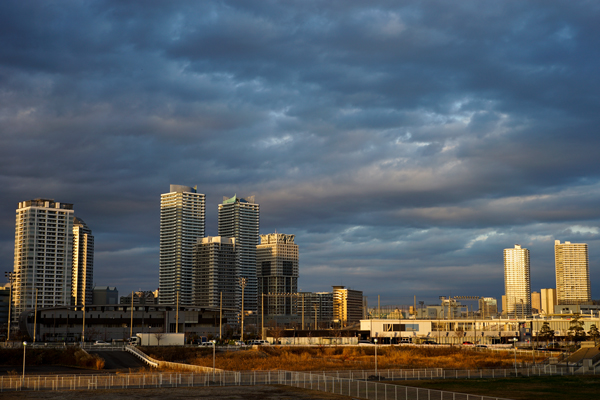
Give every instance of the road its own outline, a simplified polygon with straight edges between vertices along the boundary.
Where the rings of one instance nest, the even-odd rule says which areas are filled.
[[[134,369],[141,368],[148,366],[144,362],[130,353],[125,351],[106,351],[98,350],[92,349],[94,350],[88,350],[89,353],[97,355],[105,360],[104,370],[128,369],[130,368]]]

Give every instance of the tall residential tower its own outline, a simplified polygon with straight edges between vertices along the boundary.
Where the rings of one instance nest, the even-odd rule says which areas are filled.
[[[13,302],[14,312],[11,317],[15,322],[21,312],[34,307],[37,288],[37,307],[50,307],[71,304],[72,264],[73,204],[55,202],[53,199],[36,199],[20,202],[16,211],[15,247],[14,256]]]
[[[523,317],[531,315],[531,296],[530,273],[530,257],[528,249],[521,248],[517,243],[514,248],[504,249],[504,263],[505,291],[507,311],[507,315],[517,317]]]
[[[92,232],[82,219],[75,217],[73,224],[73,249],[72,278],[72,296],[74,299],[74,305],[92,305],[93,283],[94,240]]]
[[[588,246],[584,243],[571,243],[567,241],[562,244],[556,239],[555,244],[556,291],[557,300],[559,305],[580,304],[591,304],[591,299],[589,271]]]
[[[193,250],[198,238],[204,237],[205,231],[205,195],[197,193],[196,188],[179,185],[170,185],[170,192],[161,195],[160,238],[159,277],[159,304],[176,304],[179,292],[179,304],[183,306],[193,305]]]
[[[244,310],[247,311],[257,312],[258,289],[256,255],[256,249],[258,244],[259,232],[259,204],[255,203],[254,196],[246,198],[238,198],[235,194],[232,198],[223,197],[223,203],[219,205],[218,212],[218,234],[222,237],[236,238],[236,246],[238,250],[240,263],[240,277],[246,278],[246,284],[244,292]]]

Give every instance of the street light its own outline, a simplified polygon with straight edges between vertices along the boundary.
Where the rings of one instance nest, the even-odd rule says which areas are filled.
[[[214,381],[215,369],[215,364],[216,340],[212,340],[213,346],[213,379]]]
[[[7,342],[10,340],[11,322],[12,297],[12,293],[13,281],[15,277],[16,279],[16,274],[13,272],[6,271],[5,276],[8,280],[10,285],[9,288],[9,296],[8,317],[8,325],[7,338]]]
[[[516,377],[518,373],[517,372],[517,366],[516,349],[516,343],[518,340],[517,338],[513,338],[508,340],[513,342],[514,354],[514,359],[515,377]]]
[[[23,343],[23,351],[24,349],[23,356],[23,384],[24,386],[25,372],[25,363],[26,347],[27,343],[25,340]]]
[[[374,339],[375,347],[375,374],[377,377],[377,338]]]

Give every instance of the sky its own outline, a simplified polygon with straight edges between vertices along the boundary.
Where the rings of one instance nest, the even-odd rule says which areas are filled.
[[[260,232],[295,234],[300,250],[300,291],[330,291],[333,284],[363,291],[372,306],[380,294],[382,305],[412,304],[413,298],[434,305],[440,296],[500,296],[504,293],[503,249],[519,244],[530,250],[532,291],[555,286],[554,240],[589,243],[592,298],[600,298],[600,73],[600,3],[593,1],[310,1],[50,1],[7,0],[0,2],[0,264],[5,272],[13,269],[15,211],[20,201],[43,197],[74,204],[75,215],[86,222],[95,236],[94,283],[117,287],[120,293],[158,288],[160,194],[169,192],[169,184],[195,186],[206,195],[207,235],[217,236],[217,208],[224,196],[255,196],[260,206]]]

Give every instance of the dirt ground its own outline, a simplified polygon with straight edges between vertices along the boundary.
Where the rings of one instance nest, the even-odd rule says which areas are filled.
[[[155,400],[174,399],[205,399],[228,400],[311,400],[321,399],[328,400],[347,400],[351,397],[278,385],[271,385],[267,386],[240,386],[218,387],[172,388],[149,389],[103,390],[77,391],[59,391],[55,392],[43,391],[4,392],[0,394],[1,400],[33,399],[56,400],[60,399],[71,400],[80,400],[84,398],[88,400],[103,400],[107,398],[114,400],[139,399]]]

